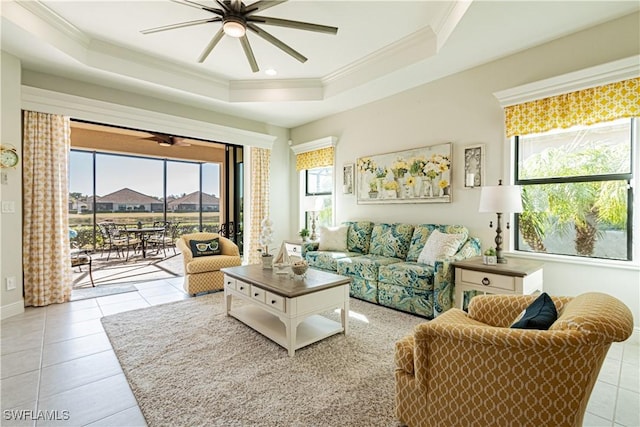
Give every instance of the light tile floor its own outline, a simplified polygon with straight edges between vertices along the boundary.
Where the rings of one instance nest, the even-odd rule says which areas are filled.
[[[37,308],[28,308],[23,314],[1,321],[1,388],[2,426],[44,426],[48,425],[130,427],[142,426],[146,424],[100,321],[101,317],[121,312],[189,298],[182,289],[182,277],[135,284],[139,291]],[[603,366],[588,405],[584,426],[640,426],[640,340],[637,333],[626,342],[613,344]],[[27,419],[38,416],[39,420]]]

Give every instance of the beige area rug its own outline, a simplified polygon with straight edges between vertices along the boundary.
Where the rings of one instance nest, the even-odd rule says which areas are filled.
[[[92,269],[95,286],[131,283],[180,277],[184,275],[182,255],[178,252],[175,256],[170,248],[166,257],[151,255],[144,259],[138,254],[132,255],[127,262],[122,258],[116,258],[113,253],[108,262],[105,255],[98,253],[92,255]],[[88,266],[73,267],[73,289],[91,287],[88,271]]]
[[[350,334],[333,336],[297,351],[293,358],[289,358],[286,350],[224,313],[222,292],[178,302],[104,317],[102,323],[149,426],[398,426],[394,416],[394,344],[424,319],[351,298]],[[339,321],[338,313],[330,312],[327,316]]]

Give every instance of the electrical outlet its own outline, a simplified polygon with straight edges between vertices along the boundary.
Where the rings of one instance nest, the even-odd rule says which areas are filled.
[[[10,213],[15,213],[15,202],[13,201],[2,201],[1,204],[1,212],[3,213],[7,213],[12,214]]]
[[[16,287],[16,278],[13,276],[6,278],[6,290],[14,290]]]

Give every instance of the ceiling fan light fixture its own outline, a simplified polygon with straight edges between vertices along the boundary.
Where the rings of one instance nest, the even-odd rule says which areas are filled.
[[[236,38],[240,38],[244,36],[246,32],[246,23],[240,18],[238,18],[233,16],[229,16],[224,19],[223,25],[223,30],[226,35]]]
[[[165,147],[169,147],[173,145],[172,144],[166,141],[160,141],[159,140],[158,145]]]

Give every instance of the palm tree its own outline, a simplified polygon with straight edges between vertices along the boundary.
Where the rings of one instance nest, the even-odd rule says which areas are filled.
[[[625,228],[627,219],[626,186],[625,181],[585,181],[579,182],[527,186],[523,192],[524,213],[520,215],[520,229],[524,240],[536,251],[547,251],[543,242],[546,235],[554,231],[566,236],[572,227],[575,231],[575,238],[574,242],[576,253],[582,256],[592,256],[599,233],[598,227],[604,224],[613,228]],[[529,157],[523,165],[521,176],[525,178],[582,177],[628,170],[629,164],[628,147],[624,145],[610,145],[600,142],[586,143],[577,141],[567,146],[546,149]]]

